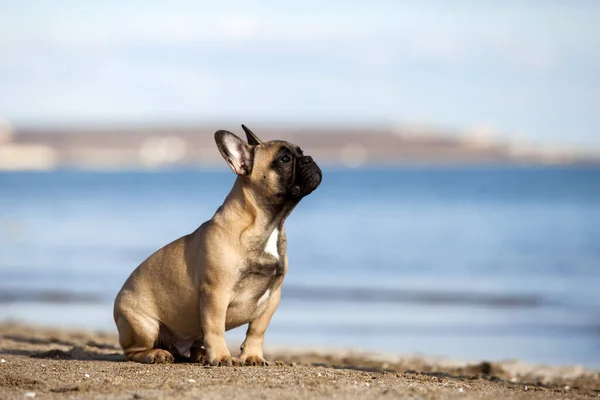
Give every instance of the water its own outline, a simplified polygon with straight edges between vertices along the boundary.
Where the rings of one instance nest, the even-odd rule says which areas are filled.
[[[371,350],[393,354],[414,353],[470,360],[520,358],[530,362],[600,366],[600,168],[566,168],[408,169],[390,170],[325,170],[323,185],[299,205],[286,223],[290,269],[284,285],[282,302],[268,330],[266,345]],[[228,171],[188,171],[147,173],[101,173],[66,171],[47,173],[0,173],[0,320],[12,319],[43,324],[84,327],[114,331],[111,302],[129,273],[153,251],[172,240],[192,231],[212,215],[228,192],[235,177]],[[242,341],[243,328],[228,334],[228,340]]]

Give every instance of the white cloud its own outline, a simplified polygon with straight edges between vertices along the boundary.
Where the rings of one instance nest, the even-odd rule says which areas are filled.
[[[230,15],[219,18],[217,22],[217,35],[237,39],[249,39],[255,36],[258,32],[259,23],[256,19],[246,15]]]

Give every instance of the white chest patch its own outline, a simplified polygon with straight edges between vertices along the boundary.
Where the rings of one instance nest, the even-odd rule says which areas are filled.
[[[260,307],[265,304],[268,299],[269,299],[270,293],[270,289],[266,289],[268,290],[258,299],[257,303],[257,307]]]
[[[279,231],[277,228],[275,228],[269,238],[267,242],[265,247],[264,252],[269,254],[273,256],[277,259],[279,259],[278,247]]]

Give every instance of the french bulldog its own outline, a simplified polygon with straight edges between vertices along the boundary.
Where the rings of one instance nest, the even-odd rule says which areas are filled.
[[[229,131],[219,130],[214,136],[219,151],[237,177],[229,194],[213,216],[193,232],[166,245],[150,256],[135,269],[126,281],[117,296],[114,305],[114,319],[118,330],[120,344],[128,360],[144,363],[168,363],[180,358],[215,366],[248,365],[269,365],[262,353],[265,332],[280,302],[282,284],[288,268],[287,245],[284,222],[300,200],[315,190],[322,181],[322,173],[318,165],[295,144],[278,140],[263,142],[243,124],[247,142]],[[246,335],[239,358],[232,357],[225,341],[224,332],[248,323]]]

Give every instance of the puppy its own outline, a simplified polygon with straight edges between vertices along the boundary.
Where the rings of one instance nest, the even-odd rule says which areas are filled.
[[[114,318],[119,334],[119,341],[128,360],[144,363],[167,363],[181,357],[212,365],[268,365],[263,356],[263,344],[265,332],[280,301],[282,283],[288,268],[284,222],[299,201],[317,188],[321,182],[322,173],[317,164],[296,145],[285,141],[262,142],[246,127],[242,125],[247,137],[247,143],[229,131],[222,130],[215,132],[215,140],[219,151],[237,177],[232,189],[213,217],[193,232],[166,245],[150,256],[133,271],[116,297],[114,308]],[[224,332],[249,323],[239,360],[232,357],[226,345]]]

